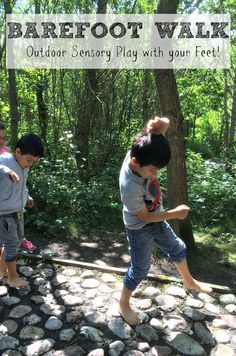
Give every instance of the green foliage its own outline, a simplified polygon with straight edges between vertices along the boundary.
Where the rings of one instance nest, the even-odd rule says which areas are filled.
[[[192,209],[192,214],[191,212],[192,219],[197,226],[220,226],[224,229],[236,231],[235,221],[231,217],[235,215],[236,206],[235,204],[236,198],[236,193],[235,188],[236,180],[234,176],[225,172],[225,165],[220,162],[216,162],[209,160],[204,160],[200,154],[192,151],[188,150],[187,155],[188,181],[188,186],[190,205]]]
[[[65,234],[71,231],[101,229],[120,226],[122,217],[118,183],[118,177],[121,164],[134,135],[142,128],[144,123],[155,113],[160,115],[153,72],[149,70],[98,70],[90,71],[91,81],[88,86],[88,71],[84,70],[16,70],[16,84],[20,122],[18,126],[19,136],[31,131],[42,135],[44,129],[46,137],[46,159],[34,167],[29,176],[29,191],[35,199],[35,208],[26,213],[26,220],[30,226],[51,234]],[[235,176],[225,173],[226,149],[230,112],[232,105],[232,96],[233,80],[235,74],[234,33],[232,33],[232,68],[227,70],[227,79],[225,70],[176,70],[176,76],[184,122],[187,152],[189,193],[193,222],[199,226],[215,226],[234,230],[235,202]],[[231,13],[232,28],[235,28],[236,5],[235,0],[218,1],[204,0],[200,2],[182,0],[178,9],[179,13],[193,12],[208,13]],[[98,10],[96,1],[39,1],[41,13],[94,13]],[[116,13],[154,13],[157,4],[154,0],[126,1],[107,1],[107,12]],[[0,97],[0,119],[6,123],[10,137],[10,126],[8,71],[0,71],[1,92]],[[14,2],[13,12],[34,13],[35,9],[30,0]],[[47,115],[46,125],[40,118],[36,92],[39,86],[42,90],[42,105]],[[165,206],[167,208],[167,196],[166,192],[167,180],[165,171],[161,172],[161,183]],[[83,134],[88,141],[83,154],[82,162],[76,162]],[[4,7],[0,5],[1,16],[0,27],[4,25]],[[88,122],[85,134],[81,127],[83,122]],[[232,149],[232,164],[235,175],[234,151]]]
[[[9,114],[10,109],[9,106],[5,105],[5,103],[4,102],[0,100],[0,119],[1,121],[5,121]]]
[[[35,201],[35,208],[26,213],[26,222],[31,226],[51,234],[63,234],[74,232],[99,230],[122,227],[122,206],[120,200],[118,181],[119,170],[123,157],[115,157],[95,174],[87,184],[83,183],[79,178],[79,171],[72,153],[67,159],[51,161],[43,160],[33,168],[29,176],[29,190]],[[192,222],[199,227],[220,227],[221,232],[228,231],[236,232],[236,227],[232,215],[236,208],[235,204],[236,198],[235,186],[236,181],[234,176],[225,172],[224,164],[206,160],[198,153],[188,150],[187,154],[188,186]],[[164,206],[168,207],[166,189],[167,183],[166,170],[161,170],[159,175],[164,201]]]
[[[121,227],[121,207],[119,202],[118,189],[117,170],[111,164],[103,169],[99,175],[95,177],[87,184],[80,181],[75,160],[72,156],[64,160],[57,160],[54,162],[43,160],[37,165],[32,170],[29,177],[29,189],[35,201],[35,209],[29,210],[26,216],[26,221],[31,228],[35,228],[45,231],[49,234],[55,234],[60,235],[74,231],[78,232],[86,230],[90,232],[97,229],[104,229],[116,226]]]

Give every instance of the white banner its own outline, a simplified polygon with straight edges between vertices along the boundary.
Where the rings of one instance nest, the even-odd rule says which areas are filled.
[[[175,69],[182,68],[230,68],[230,16],[226,14],[196,14],[186,15],[164,14],[157,15],[123,14],[92,15],[88,14],[47,14],[33,15],[13,14],[6,17],[7,68],[36,68],[40,69],[63,68],[72,69],[81,68],[120,69],[171,68]]]

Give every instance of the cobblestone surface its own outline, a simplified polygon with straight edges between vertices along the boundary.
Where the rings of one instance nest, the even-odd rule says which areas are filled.
[[[22,355],[33,356],[41,355],[52,356],[59,356],[66,355],[71,356],[86,355],[95,356],[110,355],[114,356],[123,355],[129,356],[150,355],[198,355],[227,356],[236,355],[236,296],[232,294],[218,294],[213,292],[211,296],[201,293],[188,292],[176,283],[174,285],[158,283],[154,281],[145,281],[135,293],[132,300],[133,306],[141,315],[143,323],[135,327],[131,327],[122,320],[117,309],[117,304],[122,286],[122,277],[114,274],[110,274],[99,271],[68,267],[43,263],[35,264],[21,258],[18,262],[19,273],[30,281],[30,285],[26,288],[17,290],[8,287],[4,278],[0,280],[0,354],[6,356],[18,356]]]

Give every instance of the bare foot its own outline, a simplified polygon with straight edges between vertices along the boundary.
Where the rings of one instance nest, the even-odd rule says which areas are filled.
[[[0,277],[7,277],[8,275],[7,269],[5,267],[4,269],[0,269]]]
[[[13,288],[18,288],[27,286],[29,283],[29,282],[22,279],[18,277],[17,277],[13,279],[8,279],[7,282],[8,285]]]
[[[210,293],[212,292],[212,288],[206,283],[200,282],[198,281],[193,279],[192,282],[186,283],[185,281],[184,284],[183,284],[185,288],[189,289],[193,289],[199,292],[206,293]]]
[[[128,305],[128,307],[124,307],[120,305],[118,309],[120,314],[126,323],[127,323],[132,326],[140,324],[142,321],[139,316],[138,313],[134,312]]]

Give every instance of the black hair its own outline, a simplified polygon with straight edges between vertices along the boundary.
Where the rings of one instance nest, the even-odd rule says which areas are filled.
[[[131,149],[131,157],[135,157],[140,166],[140,167],[150,165],[152,165],[160,169],[166,166],[169,162],[171,158],[171,152],[170,148],[169,143],[165,136],[161,134],[152,134],[143,132],[137,135],[136,135],[133,141]]]
[[[3,122],[0,122],[0,130],[5,130],[5,126]]]
[[[44,153],[43,143],[41,139],[38,135],[31,133],[21,137],[16,144],[15,149],[19,148],[21,152],[22,156],[23,155],[29,154],[36,157],[42,157]]]

